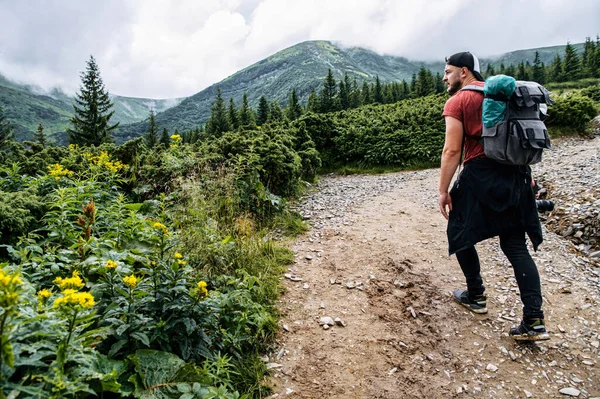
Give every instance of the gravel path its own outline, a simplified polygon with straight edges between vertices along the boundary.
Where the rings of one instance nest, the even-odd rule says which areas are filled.
[[[552,230],[544,229],[545,239],[540,251],[533,255],[540,270],[547,323],[552,339],[543,343],[524,345],[515,343],[507,334],[508,328],[519,322],[521,306],[513,273],[494,238],[478,244],[487,289],[489,314],[474,315],[452,301],[450,291],[465,284],[455,257],[448,257],[444,220],[437,209],[437,169],[372,176],[324,176],[299,206],[313,229],[291,244],[297,259],[285,277],[286,292],[281,299],[282,329],[277,350],[268,356],[269,367],[273,368],[274,398],[458,398],[466,395],[487,398],[557,398],[577,395],[581,398],[600,397],[599,340],[600,271],[595,253],[599,243],[594,240],[594,216],[598,216],[600,137],[592,140],[571,139],[555,141],[555,148],[533,171],[556,203],[556,210],[545,217]]]

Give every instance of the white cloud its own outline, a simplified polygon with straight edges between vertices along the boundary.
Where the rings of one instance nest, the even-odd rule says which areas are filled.
[[[518,49],[576,42],[599,33],[600,2],[593,0],[489,0],[485,2],[474,0],[431,0],[427,1],[373,0],[180,0],[106,0],[100,3],[89,0],[29,0],[23,2],[0,0],[0,15],[4,16],[0,30],[0,73],[10,78],[47,87],[59,85],[73,92],[79,85],[79,75],[91,53],[96,58],[105,83],[110,92],[121,95],[159,98],[191,95],[247,66],[291,45],[307,40],[332,40],[347,46],[364,46],[378,52],[418,59],[440,59],[453,52],[468,49],[483,57]]]

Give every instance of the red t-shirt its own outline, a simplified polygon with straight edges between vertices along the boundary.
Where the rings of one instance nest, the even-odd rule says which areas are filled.
[[[470,90],[465,90],[456,92],[446,103],[443,112],[443,117],[448,116],[456,118],[462,122],[465,135],[464,146],[464,163],[474,158],[485,157],[482,144],[479,141],[482,131],[483,126],[482,121],[482,113],[483,93]],[[471,84],[483,87],[485,82],[476,81]]]

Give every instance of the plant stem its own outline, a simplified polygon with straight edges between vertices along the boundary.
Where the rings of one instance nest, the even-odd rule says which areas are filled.
[[[6,309],[4,315],[3,313],[2,319],[0,323],[0,352],[3,347],[4,349],[4,326],[8,316],[8,312]],[[0,353],[0,379],[2,379],[3,373],[2,375],[3,359],[4,357],[2,353]],[[8,337],[5,338],[8,340]]]

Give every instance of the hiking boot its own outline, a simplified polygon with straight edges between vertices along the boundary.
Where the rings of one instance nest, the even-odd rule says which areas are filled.
[[[514,339],[518,341],[531,341],[546,340],[550,339],[550,337],[546,330],[543,318],[538,320],[533,320],[531,324],[527,323],[523,320],[519,326],[510,328],[509,335]]]
[[[475,298],[471,298],[466,290],[453,290],[454,297],[459,303],[475,313],[482,314],[487,313],[487,305],[486,296],[482,295]]]

